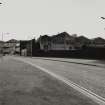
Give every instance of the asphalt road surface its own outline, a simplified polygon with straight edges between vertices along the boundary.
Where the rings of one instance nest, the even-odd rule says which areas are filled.
[[[53,57],[53,60],[49,59],[51,60],[46,59],[36,58],[27,58],[23,57],[22,59],[23,59],[37,65],[50,71],[54,73],[63,77],[67,78],[67,79],[72,81],[80,86],[84,87],[84,88],[89,90],[99,96],[100,96],[105,99],[105,68],[104,66],[100,67],[95,66],[78,64],[65,62],[56,61],[55,62]],[[96,65],[98,64],[96,60],[94,63],[94,65],[96,61]],[[76,62],[74,59],[73,62]],[[87,61],[85,62],[84,60],[85,64]],[[104,65],[103,63],[102,65]]]
[[[90,90],[95,93],[99,95],[100,96],[105,98],[105,68],[103,67],[92,66],[79,64],[72,63],[62,62],[58,61],[46,60],[39,58],[24,58],[24,57],[21,59],[26,59],[24,60],[29,61],[46,69],[56,74],[61,75],[61,76],[66,78],[83,87],[89,90]]]
[[[4,57],[0,59],[0,105],[99,105],[89,98],[88,98],[79,92],[65,84],[61,81],[58,80],[44,72],[26,63],[16,60],[13,59],[13,57]],[[42,63],[42,61],[44,65],[44,61],[36,60],[33,59],[33,61]],[[51,66],[49,64],[51,63],[46,62],[49,66],[47,67]],[[20,59],[30,60],[28,59],[22,58]],[[58,66],[54,68],[56,68],[59,66],[57,65]]]

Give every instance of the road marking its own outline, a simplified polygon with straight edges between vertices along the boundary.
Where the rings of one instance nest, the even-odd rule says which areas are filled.
[[[98,95],[83,87],[82,87],[79,85],[71,81],[66,78],[56,74],[50,71],[49,70],[35,64],[29,61],[23,60],[25,59],[18,58],[14,58],[12,59],[18,60],[31,65],[32,66],[41,70],[45,72],[59,80],[63,82],[69,86],[80,92],[94,101],[100,105],[105,105],[105,98],[102,97]]]

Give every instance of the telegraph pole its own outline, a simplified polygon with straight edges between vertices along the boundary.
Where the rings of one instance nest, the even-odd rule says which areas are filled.
[[[2,48],[2,57],[4,52],[4,50],[3,52],[4,48],[4,43],[3,41]],[[3,40],[3,31],[2,33],[2,42]]]
[[[32,36],[31,41],[31,57],[33,57],[33,41],[35,38],[36,37],[33,38]]]
[[[31,41],[31,58],[33,55],[32,56],[33,51],[33,47],[32,45],[33,43],[33,38]]]

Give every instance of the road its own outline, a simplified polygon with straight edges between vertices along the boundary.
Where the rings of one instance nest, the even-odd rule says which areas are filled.
[[[75,83],[80,86],[94,93],[99,96],[101,96],[102,99],[103,97],[105,101],[105,70],[104,66],[100,67],[101,66],[97,66],[86,65],[72,63],[59,61],[54,60],[54,57],[53,60],[49,59],[33,58],[24,58],[25,61],[28,61],[34,64],[39,66],[40,67],[45,69],[57,75],[61,75],[59,76],[66,78],[68,80],[73,81],[73,83]],[[96,65],[98,64],[95,60],[94,65],[95,63],[96,62]],[[87,61],[85,62],[84,60],[85,64]],[[74,63],[74,60],[73,61]]]
[[[18,58],[21,59],[28,60],[29,62],[29,58],[23,58],[17,57],[19,58],[13,57],[8,57],[8,56],[0,59],[0,105],[99,105],[91,99],[87,97],[81,93],[70,87],[61,81],[57,79],[35,67],[31,66],[31,65],[18,60]],[[31,61],[31,58],[30,59]]]
[[[27,61],[29,61],[48,70],[56,74],[61,75],[61,76],[66,78],[89,90],[90,90],[95,93],[105,98],[105,68],[103,67],[92,66],[79,64],[72,63],[62,62],[58,61],[46,60],[39,58],[23,58]]]

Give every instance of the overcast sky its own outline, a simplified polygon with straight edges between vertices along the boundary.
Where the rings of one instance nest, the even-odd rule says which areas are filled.
[[[104,31],[105,24],[105,20],[103,20],[99,17],[103,16],[104,18],[105,14],[105,0],[0,0],[3,4],[0,7],[0,33],[5,32],[3,33],[9,32],[10,34],[8,35],[4,34],[4,40],[11,39],[9,38],[24,39],[30,39],[34,37],[38,37],[41,35],[47,34],[51,35],[56,34],[59,32],[67,31],[69,34],[73,34],[84,35],[89,38],[92,38],[100,36],[101,37],[105,38],[105,29]]]

